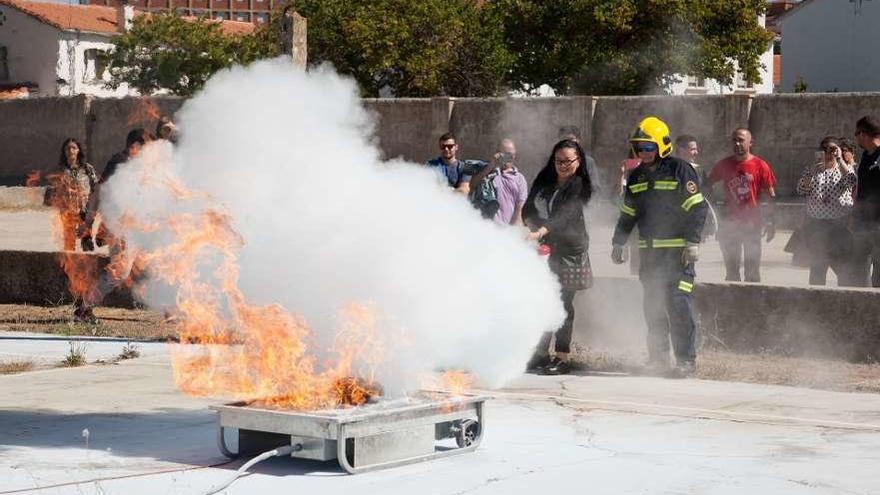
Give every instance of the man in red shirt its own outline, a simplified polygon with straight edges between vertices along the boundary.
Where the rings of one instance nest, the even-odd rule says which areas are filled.
[[[716,182],[721,182],[725,196],[725,217],[717,234],[726,268],[726,281],[742,281],[740,269],[744,266],[744,280],[748,282],[760,282],[760,266],[762,227],[768,243],[775,237],[774,208],[776,179],[770,167],[765,161],[751,153],[753,141],[751,132],[746,127],[734,130],[732,137],[734,155],[717,162],[708,177],[709,187]],[[768,199],[768,220],[765,226],[760,207],[760,194],[766,192]]]

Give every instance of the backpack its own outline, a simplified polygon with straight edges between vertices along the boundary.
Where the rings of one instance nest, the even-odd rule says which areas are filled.
[[[481,214],[483,218],[489,219],[494,218],[500,207],[497,198],[497,191],[493,181],[501,171],[496,169],[483,178],[475,188],[470,191],[470,202]]]

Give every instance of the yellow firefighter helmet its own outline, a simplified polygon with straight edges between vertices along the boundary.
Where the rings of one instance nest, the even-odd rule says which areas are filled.
[[[630,143],[634,145],[639,142],[649,142],[657,145],[659,157],[663,158],[667,156],[671,153],[673,148],[668,126],[661,120],[654,116],[648,116],[641,121],[633,133],[630,139]]]

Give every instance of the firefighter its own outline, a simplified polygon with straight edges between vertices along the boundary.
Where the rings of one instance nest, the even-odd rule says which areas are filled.
[[[641,121],[630,139],[633,151],[641,163],[630,173],[620,208],[621,212],[613,237],[612,261],[617,264],[625,262],[624,247],[633,228],[638,226],[639,239],[638,243],[641,260],[639,276],[643,286],[643,309],[648,328],[649,372],[675,376],[687,376],[695,371],[695,323],[692,306],[695,273],[694,265],[699,255],[699,243],[708,208],[707,204],[699,190],[699,176],[690,164],[672,156],[672,142],[667,125],[657,117],[649,116]],[[670,334],[677,367],[669,367],[669,346]]]

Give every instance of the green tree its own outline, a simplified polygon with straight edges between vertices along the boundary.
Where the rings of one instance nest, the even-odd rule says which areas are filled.
[[[294,4],[297,11],[308,19],[308,55],[311,64],[330,62],[340,72],[356,79],[364,96],[377,97],[384,88],[399,97],[454,96],[493,96],[503,89],[513,57],[504,45],[504,27],[495,10],[484,8],[476,0],[296,0]]]
[[[143,94],[148,94],[164,89],[175,95],[189,96],[200,90],[210,76],[219,70],[237,63],[243,64],[277,54],[277,47],[261,30],[249,35],[226,35],[219,22],[201,18],[183,18],[174,14],[155,13],[148,16],[136,16],[130,30],[113,38],[115,49],[105,56],[111,79],[107,85],[114,89],[125,82]]]
[[[546,83],[561,93],[592,94],[641,94],[662,92],[678,73],[714,79],[728,85],[732,83],[738,66],[748,82],[759,82],[760,57],[772,39],[772,35],[758,24],[758,16],[766,10],[765,0],[556,0],[549,2],[538,0],[495,0],[487,5],[503,19],[507,46],[516,56],[509,80],[512,87],[529,91]]]

